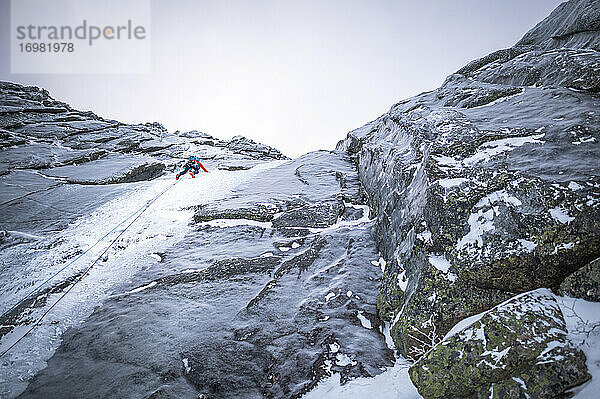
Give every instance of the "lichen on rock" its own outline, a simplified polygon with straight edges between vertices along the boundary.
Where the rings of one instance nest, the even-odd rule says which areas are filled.
[[[583,32],[573,26],[588,26],[591,22],[580,16],[585,12],[593,19],[599,16],[597,2],[573,0],[562,5],[533,29],[539,36],[528,34],[514,47],[496,52],[473,62],[448,77],[440,88],[397,103],[385,114],[362,127],[351,131],[337,146],[356,157],[361,182],[377,220],[376,240],[387,263],[378,297],[379,316],[391,322],[391,335],[399,351],[405,356],[416,360],[438,342],[457,321],[489,309],[516,294],[544,287],[557,289],[565,278],[600,256],[600,186],[599,153],[600,99],[596,96],[598,80],[597,32]],[[557,43],[572,43],[568,50]]]
[[[567,277],[561,284],[559,290],[561,294],[576,298],[581,298],[589,301],[600,302],[600,257]]]
[[[553,398],[566,396],[566,390],[583,383],[592,377],[586,371],[584,353],[569,344],[563,315],[552,293],[544,288],[519,295],[471,319],[458,325],[438,344],[412,366],[409,372],[411,379],[425,398],[495,398],[512,397]]]

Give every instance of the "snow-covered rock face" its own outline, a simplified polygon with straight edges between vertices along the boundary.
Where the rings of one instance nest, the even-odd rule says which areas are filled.
[[[442,87],[396,104],[386,114],[349,134],[337,147],[356,156],[360,178],[377,219],[377,240],[387,263],[378,299],[379,315],[392,323],[392,336],[397,347],[407,358],[418,359],[439,342],[458,321],[488,309],[519,293],[542,287],[557,288],[566,277],[600,256],[600,99],[599,18],[599,2],[581,0],[564,3],[513,48],[499,51],[471,63],[446,79]]]
[[[44,90],[0,82],[0,124],[2,128],[0,215],[2,313],[51,275],[59,272],[44,288],[0,319],[1,352],[24,332],[83,271],[124,226],[117,224],[175,181],[173,172],[190,155],[198,155],[211,173],[182,178],[140,218],[41,324],[0,361],[0,397],[82,397],[222,398],[299,397],[327,376],[344,382],[357,377],[373,377],[394,362],[393,352],[387,347],[375,306],[381,275],[380,257],[373,238],[374,223],[361,197],[357,172],[347,153],[339,151],[317,151],[288,162],[277,150],[238,136],[225,143],[198,131],[170,134],[158,125],[124,125],[72,109],[51,99]],[[108,238],[88,253],[81,253],[106,233]],[[60,273],[59,269],[78,255],[83,257]]]
[[[33,332],[0,362],[0,397],[21,397],[298,398],[325,380],[314,395],[359,376],[388,383],[384,390],[368,386],[363,377],[337,390],[355,398],[354,391],[386,393],[391,397],[417,394],[389,381],[408,378],[402,362],[384,374],[379,373],[394,362],[380,329],[408,359],[417,361],[409,374],[424,397],[555,397],[588,378],[584,355],[568,343],[561,310],[545,287],[590,300],[598,300],[600,241],[600,115],[599,4],[593,0],[570,0],[560,6],[513,47],[477,59],[446,79],[441,88],[395,104],[384,116],[348,134],[335,151],[318,151],[287,162],[279,151],[239,136],[225,142],[199,131],[169,133],[159,124],[127,125],[70,108],[41,89],[0,82],[0,310],[5,311],[56,271],[58,278],[0,319],[0,349],[4,350],[78,278],[104,247],[82,252],[113,227],[172,183],[172,173],[190,155],[199,156],[211,173],[180,181],[119,241]],[[59,270],[78,255],[83,256],[78,267]]]
[[[584,353],[568,344],[565,322],[560,308],[553,295],[547,289],[539,289],[518,296],[466,321],[464,326],[458,325],[437,345],[417,362],[410,370],[411,378],[424,398],[489,398],[517,397],[548,398],[565,397],[567,390],[588,380],[590,376],[586,371]]]
[[[229,141],[221,141],[201,132],[169,133],[158,123],[131,125],[101,118],[92,113],[75,110],[65,103],[52,99],[46,90],[0,81],[0,183],[3,189],[0,193],[1,215],[11,215],[0,219],[0,230],[53,231],[60,229],[80,215],[82,209],[91,210],[124,191],[122,187],[112,187],[108,185],[152,180],[167,171],[173,171],[188,155],[196,155],[211,169],[229,167],[233,164],[244,170],[265,160],[285,159],[283,155],[275,149],[238,136]],[[71,204],[65,203],[63,198],[69,198]]]

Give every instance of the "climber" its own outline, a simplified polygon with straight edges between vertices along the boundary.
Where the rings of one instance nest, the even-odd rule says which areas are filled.
[[[197,157],[191,156],[188,159],[188,160],[184,166],[183,170],[177,174],[176,179],[177,180],[182,176],[189,171],[192,178],[195,178],[195,174],[199,173],[199,172],[201,168],[204,172],[208,172],[208,171],[202,164]]]

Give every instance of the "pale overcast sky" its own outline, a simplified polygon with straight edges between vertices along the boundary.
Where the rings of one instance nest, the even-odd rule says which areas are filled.
[[[438,87],[448,75],[472,60],[498,49],[509,47],[562,2],[557,0],[421,0],[392,1],[310,0],[294,1],[152,0],[152,72],[148,74],[15,75],[10,73],[8,43],[10,24],[9,0],[0,0],[1,36],[0,80],[41,86],[49,90],[54,98],[70,103],[75,108],[93,111],[102,116],[130,123],[158,121],[171,130],[200,130],[220,138],[241,134],[279,149],[289,156],[297,156],[312,150],[331,149],[347,132],[377,117],[399,100]]]

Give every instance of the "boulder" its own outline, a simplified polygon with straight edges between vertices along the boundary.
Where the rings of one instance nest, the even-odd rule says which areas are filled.
[[[456,325],[439,344],[434,347],[410,368],[409,375],[423,398],[552,398],[569,397],[568,390],[585,382],[591,378],[587,371],[585,354],[571,345],[567,339],[566,325],[560,307],[549,290],[540,289],[516,296],[486,312],[470,318]]]

